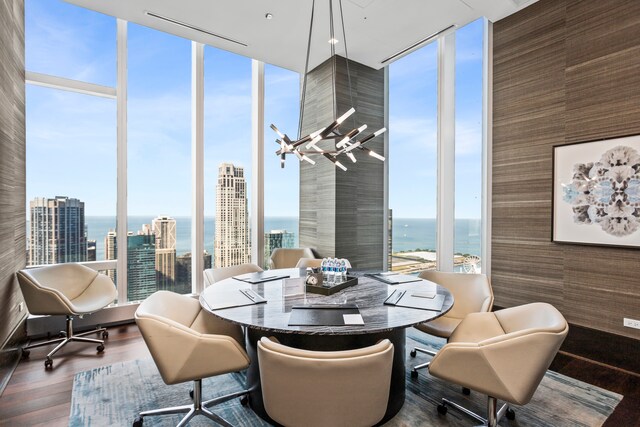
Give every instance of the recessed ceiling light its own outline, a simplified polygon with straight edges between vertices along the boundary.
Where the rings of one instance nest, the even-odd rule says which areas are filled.
[[[336,44],[340,41],[334,38],[330,38],[332,39],[328,40],[328,43],[335,45]]]
[[[267,20],[271,20],[273,17],[274,16],[270,13],[266,13],[265,16],[265,17]]]

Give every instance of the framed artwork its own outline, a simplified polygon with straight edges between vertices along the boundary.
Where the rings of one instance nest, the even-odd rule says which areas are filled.
[[[626,137],[555,146],[553,156],[553,233],[552,240],[556,242],[633,247],[640,247],[640,135]]]

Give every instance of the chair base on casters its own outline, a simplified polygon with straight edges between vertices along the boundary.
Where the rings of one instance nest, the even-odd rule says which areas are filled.
[[[418,370],[421,369],[426,368],[430,365],[430,361],[425,363],[419,364],[414,366],[411,370],[411,377],[413,378],[417,378],[418,376]],[[436,355],[436,352],[429,350],[415,347],[410,353],[411,357],[416,357],[417,353],[418,352],[434,356]]]
[[[442,403],[437,407],[438,413],[442,415],[446,415],[449,406],[459,411],[480,422],[482,426],[496,427],[501,418],[506,415],[507,419],[511,420],[515,420],[515,413],[506,402],[498,411],[497,406],[497,399],[489,396],[487,404],[487,413],[488,418],[484,418],[464,407],[456,403],[445,398],[442,399]]]
[[[51,351],[47,355],[44,363],[45,365],[45,369],[51,369],[53,366],[53,361],[52,356],[68,343],[72,341],[98,344],[96,349],[98,353],[102,353],[105,349],[104,344],[104,340],[108,337],[108,333],[105,328],[99,327],[93,330],[77,334],[73,334],[73,316],[66,316],[66,332],[61,332],[62,337],[44,342],[29,345],[22,348],[22,357],[25,358],[29,357],[30,349],[57,343],[59,344]],[[102,340],[89,338],[83,336],[102,332]]]
[[[197,415],[202,415],[223,426],[228,427],[233,427],[228,422],[206,408],[247,394],[248,389],[205,401],[202,401],[202,380],[195,380],[193,389],[190,393],[192,396],[193,404],[180,406],[140,412],[139,416],[133,421],[133,427],[142,427],[144,417],[159,415],[177,414],[186,413],[182,420],[178,423],[176,427],[182,427],[188,424],[191,419]],[[246,398],[243,397],[242,404],[246,404]]]

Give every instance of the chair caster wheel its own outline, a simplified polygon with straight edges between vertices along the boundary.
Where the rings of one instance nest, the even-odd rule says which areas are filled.
[[[244,395],[246,396],[244,396],[240,398],[240,402],[242,406],[247,406],[248,404],[248,396]]]
[[[58,335],[59,338],[65,338],[67,337],[67,333],[63,331],[60,331]]]
[[[142,427],[143,425],[143,418],[139,416],[133,421],[132,427]]]
[[[411,372],[411,378],[415,379],[418,378],[418,371],[414,369],[412,369]]]
[[[103,344],[99,344],[101,345],[98,345],[96,349],[98,353],[102,353],[103,352],[105,348]]]
[[[30,352],[29,350],[23,349],[21,351],[21,355],[22,359],[26,359],[29,358]]]
[[[471,394],[471,390],[469,388],[463,387],[462,389],[462,393],[467,396]]]
[[[110,334],[106,331],[103,331],[102,334],[102,339],[104,340],[108,339],[109,335]]]
[[[448,411],[448,408],[443,404],[441,404],[437,406],[437,410],[440,415],[446,415]]]
[[[415,349],[410,351],[410,356],[412,357],[416,357],[417,353]]]
[[[516,414],[515,416],[515,411],[510,408],[507,408],[505,415],[508,420],[515,420]]]
[[[50,358],[48,356],[44,363],[45,367],[45,369],[52,369],[53,365],[53,360]]]
[[[189,395],[192,400],[194,396],[194,391],[192,388],[189,392]]]

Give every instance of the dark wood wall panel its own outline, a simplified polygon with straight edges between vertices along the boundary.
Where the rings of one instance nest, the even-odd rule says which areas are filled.
[[[25,266],[26,258],[25,175],[25,99],[24,76],[24,0],[0,0],[0,350],[6,350],[10,336],[22,323],[26,316],[26,307],[22,312],[18,312],[18,304],[23,301],[15,277],[15,272]],[[5,351],[0,351],[0,393],[3,374],[6,370],[11,354]]]
[[[383,255],[383,232],[386,220],[384,213],[383,163],[360,150],[356,150],[357,163],[353,164],[346,156],[342,161],[348,171],[338,169],[326,159],[317,157],[315,166],[302,161],[300,176],[300,246],[314,248],[320,256],[348,258],[354,267],[375,269],[382,267]],[[364,135],[384,127],[384,70],[375,70],[353,61],[349,62],[352,96],[350,95],[346,59],[336,56],[336,77],[332,79],[332,58],[309,72],[303,124],[303,134],[307,134],[327,125],[334,120],[334,95],[337,117],[353,106],[357,109],[355,115],[348,118],[340,129],[343,133],[365,123],[369,126]],[[380,136],[367,143],[367,147],[382,155],[384,139]],[[333,149],[330,141],[318,145],[322,148]],[[331,87],[335,81],[335,94]]]
[[[640,133],[640,2],[632,0],[542,0],[518,13],[494,24],[494,106],[492,252],[492,278],[498,306],[510,306],[536,301],[547,301],[557,306],[572,324],[640,339],[640,331],[622,327],[622,317],[640,318],[640,250],[551,243],[552,213],[552,155],[554,145]]]

